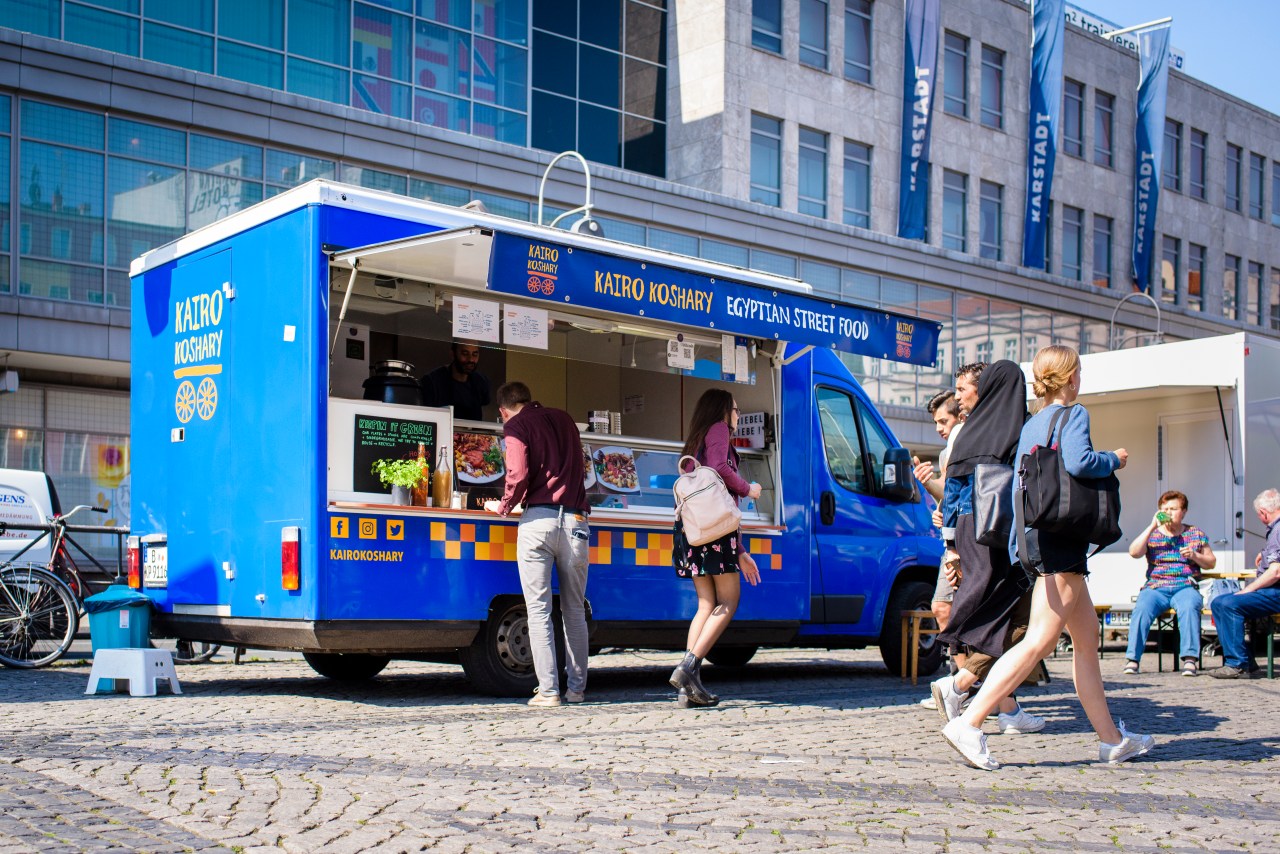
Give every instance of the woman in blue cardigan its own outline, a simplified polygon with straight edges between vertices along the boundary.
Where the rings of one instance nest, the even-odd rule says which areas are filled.
[[[1086,583],[1088,542],[1065,533],[1051,533],[1027,529],[1028,551],[1039,557],[1029,569],[1036,574],[1029,627],[1023,639],[999,659],[966,712],[946,725],[942,735],[972,766],[988,771],[1000,766],[989,754],[981,724],[1002,698],[1011,693],[1054,648],[1065,627],[1073,643],[1073,674],[1076,691],[1086,714],[1100,740],[1099,761],[1115,764],[1146,753],[1155,745],[1151,736],[1127,732],[1122,722],[1113,722],[1105,695],[1097,655],[1097,618]],[[1044,443],[1053,416],[1066,406],[1067,414],[1049,441],[1058,445],[1064,466],[1071,475],[1083,478],[1099,478],[1124,467],[1128,456],[1126,449],[1098,452],[1091,446],[1089,414],[1083,406],[1074,405],[1080,389],[1081,373],[1079,355],[1069,347],[1054,344],[1039,351],[1033,363],[1033,391],[1043,404],[1039,412],[1023,425],[1015,459],[1019,461],[1036,446]],[[1016,532],[1011,534],[1010,555],[1017,561]],[[1015,483],[1015,497],[1019,495],[1020,483]]]

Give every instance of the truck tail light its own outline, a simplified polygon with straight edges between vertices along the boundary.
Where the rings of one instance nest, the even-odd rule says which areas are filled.
[[[127,539],[127,584],[130,588],[137,589],[141,588],[141,546],[140,537],[130,535]]]
[[[282,589],[296,592],[300,587],[300,562],[299,549],[300,527],[286,527],[282,529],[281,556]]]

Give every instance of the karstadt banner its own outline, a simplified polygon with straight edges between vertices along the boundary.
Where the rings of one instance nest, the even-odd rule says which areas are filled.
[[[1063,0],[1032,0],[1032,40],[1027,157],[1027,174],[1022,253],[1022,266],[1041,269],[1045,266],[1045,246],[1063,88],[1063,46],[1065,25]]]
[[[927,218],[929,191],[929,148],[933,98],[935,88],[940,26],[940,0],[904,0],[904,67],[901,154],[900,165],[898,237],[921,240],[927,239]]]
[[[1162,159],[1164,122],[1166,114],[1167,82],[1170,53],[1170,26],[1139,32],[1140,76],[1136,109],[1134,197],[1132,275],[1136,288],[1145,293],[1149,289],[1159,192],[1159,178]]]

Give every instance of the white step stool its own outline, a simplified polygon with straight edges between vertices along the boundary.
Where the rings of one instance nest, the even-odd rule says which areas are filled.
[[[95,652],[86,694],[95,694],[101,679],[124,679],[129,681],[129,692],[131,696],[156,696],[157,681],[167,679],[172,694],[182,694],[174,667],[171,650],[140,648],[124,648],[120,649],[102,649]]]

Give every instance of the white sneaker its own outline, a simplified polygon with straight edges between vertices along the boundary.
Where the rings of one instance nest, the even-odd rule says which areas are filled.
[[[1000,764],[992,758],[987,748],[986,735],[981,729],[968,726],[961,719],[954,719],[943,728],[942,733],[945,740],[971,765],[982,770],[997,770]]]
[[[936,711],[937,705],[932,695],[931,695],[919,701],[919,705],[923,708]]]
[[[1001,734],[1024,734],[1038,732],[1045,728],[1046,722],[1044,718],[1031,714],[1020,706],[1014,714],[999,713],[998,720]]]
[[[931,683],[931,695],[935,703],[935,707],[945,725],[961,715],[961,704],[967,698],[956,691],[952,677],[947,675]]]
[[[1117,744],[1101,743],[1099,747],[1099,761],[1111,764],[1119,764],[1137,756],[1143,755],[1149,752],[1154,745],[1154,738],[1150,735],[1129,733],[1125,728],[1123,721],[1117,721],[1117,728],[1122,736],[1121,742]]]

